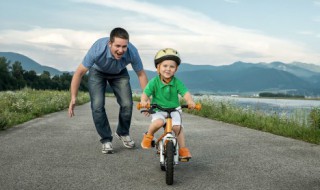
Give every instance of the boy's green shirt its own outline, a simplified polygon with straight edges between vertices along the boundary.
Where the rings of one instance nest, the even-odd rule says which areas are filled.
[[[152,78],[148,83],[144,90],[144,92],[148,97],[152,96],[152,102],[150,103],[155,103],[165,108],[175,108],[180,106],[179,100],[179,96],[178,95],[184,96],[188,91],[188,90],[185,86],[180,80],[173,76],[172,80],[167,84],[162,83],[160,77],[160,75],[156,77]]]

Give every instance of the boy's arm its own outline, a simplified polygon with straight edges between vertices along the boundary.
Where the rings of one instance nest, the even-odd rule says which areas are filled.
[[[188,91],[183,97],[187,103],[189,108],[192,109],[196,108],[195,107],[195,102],[193,100],[192,96]]]

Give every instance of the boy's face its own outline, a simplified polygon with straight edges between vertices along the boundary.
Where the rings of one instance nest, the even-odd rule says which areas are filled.
[[[162,62],[158,65],[160,66],[159,71],[161,76],[165,79],[169,79],[174,75],[177,70],[177,63],[175,61],[171,60],[166,60]]]
[[[108,43],[111,53],[115,59],[119,60],[124,54],[127,50],[128,44],[128,40],[116,37],[115,37],[113,42],[110,41],[109,44]]]

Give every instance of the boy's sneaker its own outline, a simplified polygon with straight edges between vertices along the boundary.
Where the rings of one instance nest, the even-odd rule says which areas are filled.
[[[145,149],[149,149],[151,148],[151,144],[154,137],[152,135],[148,134],[145,133],[143,137],[143,139],[141,143],[141,147]]]
[[[112,143],[110,142],[106,142],[102,144],[102,153],[107,154],[113,154],[114,153],[113,150]]]
[[[182,159],[190,159],[192,157],[190,152],[188,148],[184,147],[182,148],[180,148],[179,151],[179,158]]]
[[[122,141],[124,146],[127,148],[133,148],[135,145],[134,141],[133,141],[129,135],[121,136],[116,133],[115,134],[115,135],[118,139]]]

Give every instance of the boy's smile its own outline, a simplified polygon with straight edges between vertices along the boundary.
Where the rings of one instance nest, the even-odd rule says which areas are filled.
[[[171,60],[166,60],[160,63],[160,67],[159,72],[163,80],[164,78],[165,82],[166,80],[171,79],[173,75],[174,75],[177,70],[177,65],[175,61]]]

